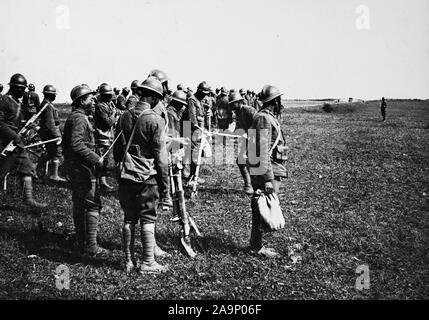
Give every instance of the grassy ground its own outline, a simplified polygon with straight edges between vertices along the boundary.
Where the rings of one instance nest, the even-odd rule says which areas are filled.
[[[282,256],[271,261],[248,253],[247,246],[250,230],[250,199],[241,192],[242,184],[238,169],[234,164],[220,166],[206,165],[201,172],[206,181],[197,201],[189,201],[187,205],[204,235],[203,239],[194,242],[200,254],[193,261],[185,255],[178,244],[179,226],[171,223],[168,215],[161,215],[157,232],[159,244],[173,255],[161,262],[171,265],[171,271],[163,275],[127,276],[121,271],[121,226],[123,214],[114,195],[105,197],[99,234],[100,244],[113,251],[109,259],[81,261],[71,250],[70,235],[72,230],[70,190],[41,182],[35,184],[37,198],[46,200],[50,206],[41,219],[45,232],[38,232],[34,221],[22,205],[16,183],[11,179],[9,191],[0,193],[0,299],[286,299],[429,299],[429,220],[428,216],[429,182],[429,130],[421,129],[429,123],[429,101],[395,101],[390,102],[386,122],[380,123],[378,101],[362,104],[333,105],[333,112],[325,113],[320,106],[285,109],[283,116],[283,128],[289,140],[288,179],[283,182],[280,197],[286,220],[286,228],[266,237],[268,244],[278,249]],[[367,264],[370,271],[370,289],[360,292],[355,289],[356,267]],[[55,285],[55,270],[62,263],[70,268],[70,290],[58,290]]]

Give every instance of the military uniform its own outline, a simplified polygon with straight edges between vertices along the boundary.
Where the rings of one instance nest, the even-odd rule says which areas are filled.
[[[128,110],[127,109],[126,104],[127,100],[125,96],[121,93],[117,98],[116,104],[116,108],[122,111]]]
[[[381,107],[381,113],[383,120],[384,122],[386,118],[386,114],[387,104],[385,100],[382,100]]]
[[[47,105],[48,105],[40,116],[40,126],[39,135],[42,140],[48,140],[57,138],[61,138],[61,132],[59,127],[60,123],[57,110],[52,103],[48,99],[44,99],[39,109],[43,109]],[[48,160],[59,159],[62,157],[62,148],[54,142],[46,144],[46,148],[48,157]]]
[[[281,179],[287,176],[285,165],[285,159],[283,152],[285,143],[280,125],[272,112],[267,109],[262,109],[256,115],[250,129],[254,129],[256,134],[254,137],[256,141],[253,145],[253,153],[251,150],[249,153],[248,163],[251,176],[251,182],[254,190],[260,190],[264,191],[265,187],[265,182],[272,181],[275,193],[279,194],[280,183]],[[257,208],[257,197],[254,195],[251,202],[252,214],[252,223],[251,246],[255,249],[260,249],[262,242],[262,235],[260,231],[262,227],[261,218]],[[271,154],[269,152],[277,139],[280,134],[280,140]],[[254,157],[256,151],[256,160]],[[260,161],[256,161],[258,158]]]
[[[69,177],[72,191],[73,211],[73,218],[79,246],[82,250],[85,244],[85,250],[90,253],[96,253],[98,249],[95,239],[98,227],[98,219],[102,206],[97,177],[96,166],[100,159],[99,155],[97,155],[94,134],[94,129],[83,109],[79,108],[75,108],[70,115],[65,123],[63,140],[64,160],[64,165]]]
[[[147,103],[140,101],[133,110],[129,110],[122,115],[118,123],[118,131],[123,130],[124,140],[122,144],[115,144],[114,150],[115,162],[121,162],[123,158],[125,145],[131,135],[134,124],[137,122],[135,133],[130,147],[128,152],[133,155],[152,161],[152,165],[148,171],[148,176],[146,181],[142,182],[138,182],[122,179],[119,180],[119,199],[125,214],[125,223],[135,224],[140,220],[141,224],[156,223],[156,203],[160,197],[166,197],[169,191],[168,168],[168,160],[165,139],[165,131],[163,119],[154,112]]]
[[[11,141],[17,139],[19,130],[26,124],[26,117],[21,107],[20,101],[15,100],[11,95],[7,94],[0,99],[0,150],[3,150],[9,143]],[[17,150],[14,155],[10,155],[1,160],[0,169],[1,173],[6,173],[10,171],[16,166],[17,173],[26,176],[32,176],[36,177],[35,165],[31,161],[28,154],[25,150]]]
[[[217,109],[218,118],[217,120],[218,124],[218,128],[222,130],[226,130],[233,121],[233,113],[231,108],[228,103],[228,98],[226,95],[223,95],[219,96],[216,103]]]
[[[97,148],[98,153],[100,156],[104,154],[110,146],[113,140],[114,136],[114,126],[116,122],[116,111],[113,102],[98,102],[95,106],[94,122],[95,126],[95,140]]]
[[[133,94],[133,95],[130,96],[126,102],[125,106],[125,110],[133,109],[137,104],[139,101],[139,100],[138,96],[137,96]]]
[[[29,91],[24,93],[22,104],[23,110],[24,115],[27,120],[37,113],[38,110],[40,110],[40,100],[38,94],[32,91]]]

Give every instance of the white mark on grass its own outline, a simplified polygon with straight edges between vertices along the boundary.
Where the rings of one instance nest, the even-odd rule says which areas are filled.
[[[370,289],[370,278],[369,269],[368,265],[361,265],[356,268],[355,274],[359,274],[359,277],[357,277],[355,286],[357,290],[362,291],[363,289],[368,290]]]
[[[70,272],[69,268],[65,265],[60,265],[56,268],[55,275],[55,280],[56,288],[60,291],[64,289],[69,290],[70,288]]]

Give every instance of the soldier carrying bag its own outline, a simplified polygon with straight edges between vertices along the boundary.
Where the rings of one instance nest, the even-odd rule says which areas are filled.
[[[149,159],[144,157],[139,154],[137,155],[131,154],[128,152],[130,147],[136,130],[137,124],[139,120],[148,111],[152,111],[149,109],[143,111],[137,119],[133,127],[131,134],[124,151],[124,156],[118,167],[119,178],[125,180],[141,183],[147,180],[151,176],[157,173],[154,166],[154,159]]]

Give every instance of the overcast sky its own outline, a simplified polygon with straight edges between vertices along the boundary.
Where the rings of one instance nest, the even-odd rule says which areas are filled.
[[[143,80],[151,69],[160,68],[166,72],[173,87],[180,83],[194,88],[203,79],[214,88],[223,85],[229,88],[249,88],[259,92],[264,84],[274,84],[284,92],[286,98],[300,98],[351,97],[368,99],[382,97],[429,98],[429,0],[323,0],[265,0],[261,1],[230,0],[226,1],[190,0],[0,0],[0,82],[6,86],[12,73],[20,72],[36,85],[36,91],[40,92],[45,84],[54,84],[61,91],[57,101],[70,101],[69,92],[74,85],[87,83],[94,88],[104,81],[118,87],[129,86],[133,79]]]

